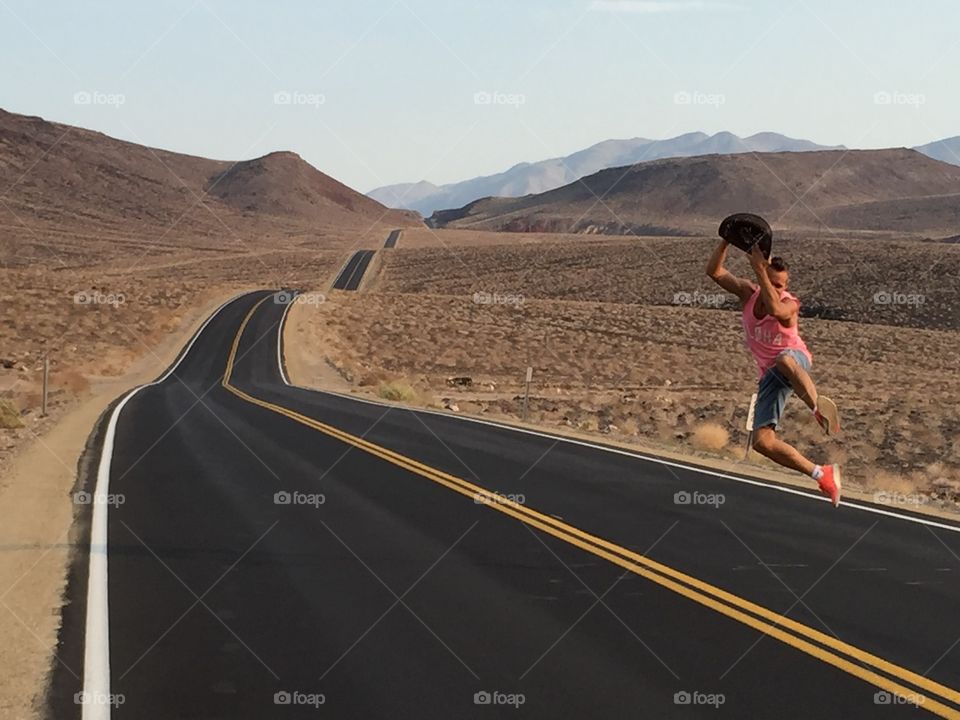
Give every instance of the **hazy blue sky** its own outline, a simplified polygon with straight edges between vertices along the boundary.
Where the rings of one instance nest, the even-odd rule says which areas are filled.
[[[713,2],[690,0],[421,0],[277,1],[197,0],[35,2],[0,0],[0,108],[96,129],[121,138],[178,151],[225,159],[254,157],[276,149],[292,149],[322,170],[363,191],[382,184],[419,179],[447,182],[502,170],[517,162],[561,155],[610,137],[664,138],[687,132],[729,130],[741,135],[768,129],[822,143],[861,147],[908,146],[960,134],[960,4],[953,0],[874,1],[830,0]]]

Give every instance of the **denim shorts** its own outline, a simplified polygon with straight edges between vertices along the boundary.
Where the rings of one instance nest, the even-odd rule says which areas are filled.
[[[793,392],[790,382],[779,370],[775,365],[764,373],[759,382],[754,415],[753,430],[773,425],[775,430],[779,428],[779,422],[785,408],[786,403]],[[810,358],[803,352],[796,349],[788,349],[781,352],[778,357],[786,355],[793,358],[805,371],[809,372],[811,365]]]

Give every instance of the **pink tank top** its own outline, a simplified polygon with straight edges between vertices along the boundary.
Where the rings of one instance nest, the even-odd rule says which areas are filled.
[[[796,349],[806,354],[812,365],[812,356],[799,333],[798,324],[791,327],[784,326],[773,316],[768,314],[757,320],[754,314],[754,309],[760,295],[759,286],[744,305],[742,313],[742,321],[745,333],[745,344],[756,362],[760,377],[775,363],[778,354],[787,349]],[[799,303],[798,299],[784,289],[780,295],[781,300],[791,300]]]

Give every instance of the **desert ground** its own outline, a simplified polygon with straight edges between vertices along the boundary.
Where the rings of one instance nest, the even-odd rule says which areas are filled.
[[[420,231],[433,236],[432,249],[426,236],[417,240],[421,247],[407,245],[407,230],[397,248],[383,255],[388,259],[378,277],[369,279],[369,288],[387,292],[448,294],[511,293],[534,299],[713,308],[724,299],[720,290],[703,273],[706,261],[716,242],[713,237],[667,238],[654,237],[612,238],[605,236],[560,236],[475,233],[488,238],[485,242],[459,242],[448,231]],[[804,316],[903,327],[960,330],[960,246],[946,243],[855,239],[828,234],[782,234],[778,234],[775,251],[786,259],[792,268],[791,288],[801,299]],[[745,276],[751,272],[745,258],[731,250],[730,267]],[[524,238],[527,242],[513,242],[513,237]],[[732,297],[727,297],[727,307],[732,307]],[[540,240],[530,248],[532,239]]]
[[[702,274],[713,239],[632,238],[582,241],[573,236],[513,244],[513,236],[463,237],[441,230],[419,235],[417,247],[407,247],[405,231],[397,249],[384,251],[360,293],[327,292],[325,303],[294,306],[286,330],[292,378],[298,384],[373,395],[464,413],[521,419],[525,368],[534,368],[527,420],[548,428],[563,428],[668,451],[733,460],[743,457],[747,409],[756,373],[742,345],[739,317],[732,302]],[[843,463],[847,482],[881,501],[960,510],[960,366],[956,350],[960,327],[956,280],[960,267],[958,247],[934,243],[798,237],[777,244],[793,266],[794,288],[806,305],[801,328],[814,354],[814,377],[824,394],[835,398],[842,410],[844,430],[837,438],[825,438],[803,404],[792,399],[784,423],[785,437],[817,459]],[[750,271],[743,258],[732,256],[730,266],[744,275]],[[764,469],[770,463],[751,452],[748,464]]]

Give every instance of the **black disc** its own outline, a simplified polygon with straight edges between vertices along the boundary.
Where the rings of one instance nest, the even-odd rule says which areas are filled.
[[[725,218],[720,225],[718,232],[720,236],[731,244],[745,252],[750,252],[753,246],[758,243],[765,257],[769,258],[771,254],[773,234],[769,224],[759,215],[748,213],[736,213]]]

